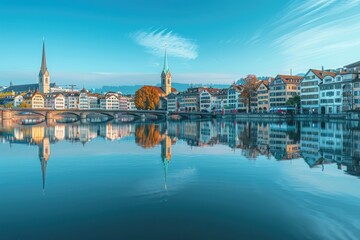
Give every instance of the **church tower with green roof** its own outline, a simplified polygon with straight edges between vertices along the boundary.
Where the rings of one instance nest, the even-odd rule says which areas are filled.
[[[164,66],[161,76],[161,87],[164,92],[166,96],[170,94],[171,92],[171,74],[168,66],[167,55],[166,49],[165,48]]]

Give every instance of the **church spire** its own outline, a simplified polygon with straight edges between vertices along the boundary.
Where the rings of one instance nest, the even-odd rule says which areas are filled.
[[[161,87],[163,91],[165,96],[169,95],[172,91],[171,84],[171,74],[168,65],[167,54],[167,50],[165,47],[164,65],[164,67],[161,74]]]
[[[41,72],[43,75],[47,70],[46,59],[45,46],[45,42],[43,38],[43,46],[42,57]]]
[[[167,50],[165,47],[164,65],[163,73],[164,71],[165,75],[169,70],[167,56]]]
[[[45,137],[39,144],[39,157],[41,165],[42,179],[42,184],[43,192],[45,189],[46,173],[47,163],[49,159],[50,155],[50,143],[49,138]]]
[[[45,190],[45,185],[46,175],[46,171],[47,161],[43,159],[41,159],[41,163],[42,179],[42,188],[44,192]]]

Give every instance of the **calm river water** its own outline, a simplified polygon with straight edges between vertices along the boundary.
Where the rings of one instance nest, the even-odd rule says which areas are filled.
[[[152,123],[62,124],[52,126],[21,126],[13,124],[4,124],[0,131],[0,215],[0,239],[360,239],[360,123],[291,122],[287,123],[261,123],[211,120],[207,121],[176,121]]]

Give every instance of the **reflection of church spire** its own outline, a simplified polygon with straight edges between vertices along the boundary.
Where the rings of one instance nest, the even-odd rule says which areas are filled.
[[[164,170],[165,190],[167,190],[167,179],[168,165],[171,159],[172,151],[171,140],[169,136],[166,136],[164,140],[161,143],[161,155],[162,161],[164,165]]]
[[[164,166],[164,180],[165,184],[164,187],[167,192],[167,177],[168,167],[169,161],[164,158],[162,158],[162,159]]]
[[[50,142],[48,138],[45,138],[40,142],[39,147],[39,157],[41,165],[42,177],[42,187],[44,191],[45,189],[46,171],[47,163],[50,156]]]

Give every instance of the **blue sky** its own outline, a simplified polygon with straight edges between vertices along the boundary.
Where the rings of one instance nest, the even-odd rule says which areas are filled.
[[[294,73],[306,72],[307,68],[336,68],[360,60],[360,0],[299,0],[269,1],[263,0],[241,1],[232,0],[212,1],[192,1],[188,0],[176,1],[145,0],[117,1],[104,0],[100,1],[83,0],[61,1],[34,1],[0,0],[0,85],[7,85],[11,79],[15,84],[35,82],[40,68],[42,40],[45,36],[48,63],[48,67],[53,81],[60,85],[74,83],[90,87],[109,85],[158,84],[163,63],[163,53],[166,44],[169,55],[169,63],[174,82],[193,83],[230,83],[249,73],[272,76],[289,73],[292,67]]]

